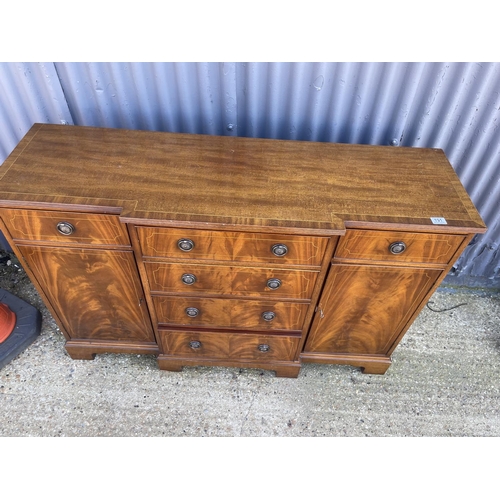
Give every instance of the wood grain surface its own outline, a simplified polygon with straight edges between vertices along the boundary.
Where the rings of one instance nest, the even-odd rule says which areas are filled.
[[[470,228],[476,232],[485,232],[484,224],[442,151],[434,149],[354,145],[153,132],[41,124],[36,123],[0,169],[0,197],[4,205],[46,203],[123,208],[122,217],[134,219],[156,219],[189,222],[310,229],[336,232],[344,230],[343,221],[355,220],[399,224],[420,224],[435,229],[429,217],[445,217],[448,227]]]
[[[299,337],[278,335],[252,334],[214,333],[206,332],[184,332],[165,330],[159,330],[164,353],[177,356],[222,359],[243,360],[271,361],[275,360],[290,361],[295,360]],[[267,351],[258,350],[259,345],[269,346]],[[196,348],[191,347],[191,342],[199,342],[200,346]]]
[[[74,245],[88,244],[122,246],[131,246],[125,226],[120,223],[118,216],[108,215],[52,211],[3,209],[1,213],[5,223],[6,223],[13,238],[19,240],[55,242]],[[59,222],[67,222],[74,226],[74,233],[67,235],[63,235],[56,229]]]
[[[384,355],[388,352],[412,313],[441,274],[440,270],[371,266],[339,265],[332,265],[304,350],[307,353],[322,353]]]
[[[155,342],[133,255],[131,251],[115,251],[99,249],[83,249],[19,246],[20,251],[56,310],[71,339],[119,340]]]
[[[144,256],[163,257],[178,259],[224,260],[239,262],[256,262],[275,263],[291,265],[303,265],[320,266],[328,242],[328,238],[272,234],[237,232],[233,231],[219,231],[137,226],[137,232]],[[285,244],[288,250],[286,254],[278,257],[271,251],[274,244]],[[190,239],[195,246],[189,251],[179,250],[178,243],[181,239]]]
[[[335,253],[335,258],[356,259],[374,261],[386,261],[394,263],[416,263],[447,264],[453,256],[464,239],[464,235],[433,234],[390,231],[348,230],[340,240]],[[406,250],[396,255],[390,252],[389,248],[391,244],[397,242],[405,242]]]
[[[169,293],[194,295],[198,294],[209,295],[256,296],[268,299],[292,298],[301,299],[310,299],[319,271],[311,271],[265,268],[256,268],[232,266],[215,266],[199,264],[183,263],[167,264],[158,262],[144,262],[145,267],[151,291]],[[181,281],[184,274],[191,274],[195,276],[196,280],[194,284],[188,286]],[[274,290],[267,286],[267,281],[275,277],[281,281],[281,286]]]
[[[225,299],[173,296],[154,296],[153,301],[155,306],[156,314],[159,323],[172,325],[216,327],[269,330],[273,329],[292,330],[301,330],[309,305],[302,303],[273,301]],[[262,316],[263,312],[275,312],[275,318],[267,322]],[[195,317],[191,317],[186,313],[186,308],[195,308],[199,311]]]

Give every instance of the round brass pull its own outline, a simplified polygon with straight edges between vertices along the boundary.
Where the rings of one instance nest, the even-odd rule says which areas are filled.
[[[259,344],[257,348],[260,352],[266,352],[270,351],[270,346],[267,344]]]
[[[262,313],[261,317],[266,321],[271,321],[275,319],[276,315],[274,312],[270,311],[266,311]]]
[[[181,280],[185,285],[193,285],[196,281],[196,276],[192,274],[186,273],[182,275]]]
[[[286,255],[288,251],[288,247],[284,244],[274,244],[271,248],[272,253],[276,256],[281,257]]]
[[[403,253],[406,249],[406,245],[404,242],[398,241],[400,242],[394,242],[390,244],[389,249],[391,253],[396,255],[399,254]]]
[[[202,343],[199,341],[190,341],[189,343],[189,347],[193,349],[200,349],[202,347]]]
[[[183,251],[187,252],[191,251],[194,247],[194,243],[192,240],[188,239],[179,239],[177,243],[178,248]]]
[[[280,280],[276,278],[272,278],[267,280],[267,287],[271,289],[271,290],[275,290],[279,288],[280,287],[282,283],[281,280]]]
[[[63,221],[58,223],[56,227],[57,227],[58,232],[65,236],[70,235],[74,232],[75,232],[75,228],[72,224],[68,222]]]
[[[194,307],[189,307],[185,309],[186,315],[193,318],[199,315],[199,311],[200,310]]]

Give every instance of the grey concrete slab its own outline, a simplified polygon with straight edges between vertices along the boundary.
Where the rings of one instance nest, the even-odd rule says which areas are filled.
[[[64,350],[64,339],[24,272],[13,258],[11,265],[0,266],[0,286],[38,308],[43,315],[42,332],[32,344],[0,371],[0,436],[278,436],[282,437],[393,436],[500,436],[500,295],[495,292],[441,289],[431,298],[433,311],[426,306],[394,353],[393,364],[384,376],[364,375],[356,368],[348,366],[305,364],[297,379],[276,378],[273,372],[251,369],[192,367],[177,373],[160,371],[153,356],[102,354],[92,361],[72,360]]]

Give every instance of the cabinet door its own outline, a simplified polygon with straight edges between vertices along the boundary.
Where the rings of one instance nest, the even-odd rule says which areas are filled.
[[[71,339],[136,341],[154,342],[154,337],[132,251],[122,251],[98,249],[83,249],[19,246],[20,251],[39,282]]]
[[[319,302],[313,324],[304,351],[312,353],[389,355],[395,342],[405,326],[441,273],[441,270],[412,268],[333,264],[322,295]]]

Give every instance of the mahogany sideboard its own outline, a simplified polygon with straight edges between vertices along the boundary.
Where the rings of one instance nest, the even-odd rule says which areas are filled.
[[[0,228],[67,339],[64,347],[73,359],[90,359],[103,352],[155,354],[161,369],[177,371],[192,365],[244,367],[274,370],[278,376],[296,377],[303,362],[347,364],[360,367],[366,373],[383,374],[390,365],[393,350],[473,236],[487,229],[442,150],[433,149],[337,144],[35,124],[0,168]]]

